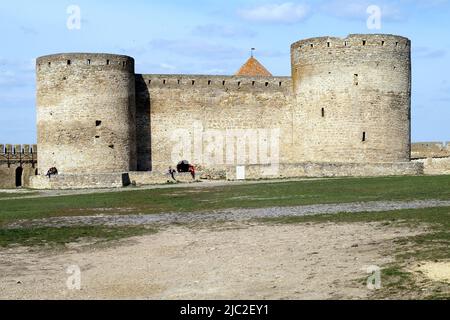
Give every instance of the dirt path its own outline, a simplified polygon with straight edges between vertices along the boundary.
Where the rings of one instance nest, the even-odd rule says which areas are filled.
[[[412,231],[382,226],[378,224],[332,224],[270,225],[234,223],[215,228],[199,228],[169,227],[157,234],[134,238],[109,248],[73,247],[63,252],[33,251],[25,248],[16,248],[0,251],[0,299],[210,299],[324,299],[365,298],[371,293],[361,280],[367,277],[366,268],[371,265],[382,265],[391,261],[391,257],[381,255],[395,238],[413,235]],[[69,265],[78,265],[81,269],[81,291],[69,291],[66,286],[67,277],[66,270]]]
[[[106,209],[98,209],[99,214],[94,216],[74,216],[49,218],[45,219],[27,220],[18,221],[8,225],[6,228],[18,228],[26,226],[45,227],[82,226],[96,225],[117,226],[131,226],[153,224],[189,223],[223,221],[243,221],[261,218],[266,218],[289,217],[323,214],[334,214],[343,212],[350,213],[373,212],[391,211],[409,209],[415,209],[439,207],[450,207],[450,201],[434,200],[420,200],[407,202],[395,201],[386,201],[355,203],[333,204],[323,204],[292,207],[281,207],[246,209],[227,209],[210,212],[172,213],[141,215],[125,215],[127,208],[118,208],[110,210]]]

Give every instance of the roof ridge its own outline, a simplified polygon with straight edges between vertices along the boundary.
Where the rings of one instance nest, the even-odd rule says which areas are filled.
[[[257,59],[252,56],[245,62],[237,72],[235,75],[238,76],[249,76],[253,77],[258,76],[273,76]]]

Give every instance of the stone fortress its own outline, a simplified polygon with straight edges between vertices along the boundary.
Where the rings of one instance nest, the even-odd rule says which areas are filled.
[[[37,112],[38,146],[0,146],[0,187],[14,187],[20,185],[38,189],[120,187],[134,182],[139,185],[167,182],[166,170],[181,160],[187,160],[197,166],[201,177],[211,179],[241,179],[242,171],[246,179],[307,177],[417,175],[427,173],[435,174],[450,173],[450,145],[434,143],[411,144],[411,42],[407,38],[391,35],[351,35],[346,38],[321,37],[299,41],[291,46],[292,77],[274,77],[253,57],[233,76],[135,74],[134,58],[119,55],[76,53],[45,56],[37,59]],[[56,167],[60,174],[50,179],[44,175],[50,167]],[[180,146],[184,152],[174,156],[174,149]],[[269,150],[267,157],[262,155],[261,150]]]

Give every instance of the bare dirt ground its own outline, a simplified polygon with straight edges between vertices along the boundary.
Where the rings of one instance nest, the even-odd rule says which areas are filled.
[[[367,298],[372,292],[365,285],[363,279],[367,277],[366,268],[372,265],[381,266],[392,261],[392,257],[382,255],[395,239],[418,234],[408,229],[388,227],[376,223],[356,224],[316,224],[270,225],[240,222],[186,227],[170,226],[153,235],[137,237],[107,246],[82,246],[76,243],[66,249],[54,251],[38,249],[20,248],[4,249],[0,251],[0,299],[358,299]],[[68,291],[66,284],[68,278],[67,269],[69,265],[78,265],[81,269],[81,290]]]

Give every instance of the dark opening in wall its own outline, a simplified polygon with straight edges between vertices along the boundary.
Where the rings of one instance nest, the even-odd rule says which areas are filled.
[[[364,45],[362,46],[365,46],[367,42],[366,40],[363,40],[362,44]]]
[[[181,80],[179,78],[177,81],[178,86],[181,82]]]
[[[269,86],[269,82],[266,82],[265,85],[267,88]]]
[[[151,84],[152,80],[149,80],[148,83]]]
[[[330,47],[331,45],[331,43],[329,42],[327,42],[327,47]]]
[[[255,86],[255,83],[257,82],[253,81],[252,82],[252,86]]]
[[[395,45],[397,48],[399,44],[399,42],[396,42]]]
[[[71,65],[71,60],[67,60],[67,65]]]
[[[325,117],[325,109],[323,108],[322,107],[321,112],[322,117]]]
[[[91,60],[89,58],[87,61],[88,66],[89,65],[91,65]]]
[[[96,127],[97,127],[101,126],[102,122],[103,121],[97,120],[96,123]]]
[[[240,81],[237,83],[238,87],[240,87],[241,86],[241,82]]]
[[[222,84],[224,87],[226,83],[226,81],[223,81]]]
[[[359,78],[358,74],[354,74],[354,85],[356,86],[360,85],[359,84],[358,78]]]
[[[163,80],[163,84],[165,85],[166,84],[166,80]]]
[[[110,65],[110,60],[107,60],[106,63],[108,65]]]
[[[363,132],[362,142],[366,142],[366,132]]]
[[[16,182],[16,187],[22,187],[22,181],[23,169],[22,167],[18,167],[16,170],[15,174]]]
[[[51,66],[51,62],[48,62],[48,66],[50,67]]]
[[[195,80],[192,80],[192,85],[195,85]]]
[[[279,86],[281,87],[282,86],[282,82],[279,82]]]
[[[114,149],[115,146],[112,144],[108,146],[109,148]]]
[[[35,170],[35,174],[37,177],[38,173],[38,169]]]
[[[94,137],[97,139],[99,139],[101,137],[97,135],[97,136]]]
[[[208,85],[211,85],[212,81],[210,80],[208,80]]]
[[[314,44],[310,44],[310,47],[313,48],[314,48]]]
[[[344,43],[345,48],[346,46],[347,48],[348,43],[346,40]]]
[[[123,63],[123,67],[126,67],[126,61],[123,61],[122,65]]]
[[[381,44],[383,47],[385,45],[385,41],[382,41]]]

